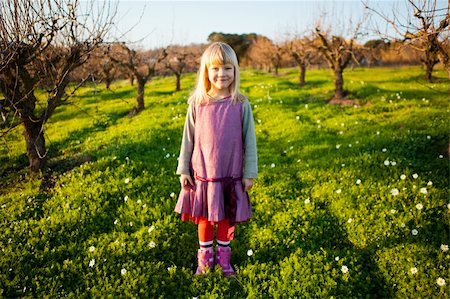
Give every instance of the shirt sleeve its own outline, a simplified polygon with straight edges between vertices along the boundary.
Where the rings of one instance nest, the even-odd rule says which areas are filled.
[[[244,149],[243,174],[243,178],[257,178],[258,174],[257,154],[256,139],[254,123],[251,107],[249,101],[245,98],[243,105],[243,110],[242,114],[243,122],[243,139]]]
[[[183,133],[181,145],[180,154],[178,160],[178,166],[176,172],[177,174],[182,175],[180,174],[190,175],[190,166],[192,154],[194,146],[194,136],[195,114],[194,104],[189,104],[186,116]]]

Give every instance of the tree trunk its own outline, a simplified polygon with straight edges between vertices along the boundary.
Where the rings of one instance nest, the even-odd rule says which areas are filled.
[[[112,82],[112,78],[106,78],[105,81],[105,86],[107,90],[110,90],[110,86]]]
[[[175,74],[176,78],[176,91],[180,91],[181,89],[181,74],[177,74],[177,73]]]
[[[145,109],[144,101],[144,92],[145,88],[146,80],[139,78],[138,77],[137,84],[138,82],[138,86],[137,103],[136,112],[139,112]]]
[[[334,75],[335,91],[334,98],[337,99],[342,99],[344,98],[344,94],[343,83],[344,85],[343,76],[343,70],[339,68],[336,68],[334,71]]]
[[[433,81],[432,80],[432,74],[434,66],[434,63],[430,61],[427,61],[426,66],[426,71],[425,80],[429,82]]]
[[[300,64],[300,69],[299,82],[299,86],[304,86],[305,84],[306,67],[306,65],[304,64]]]
[[[439,62],[438,55],[438,50],[434,48],[433,48],[428,51],[425,52],[425,56],[422,62],[425,67],[426,72],[425,76],[425,80],[429,82],[433,81],[432,80],[432,74],[434,66]]]
[[[45,140],[43,126],[43,121],[38,121],[36,122],[30,119],[30,117],[23,115],[22,120],[24,127],[23,135],[24,135],[26,142],[26,146],[27,154],[29,161],[29,167],[30,173],[37,173],[42,170],[45,165],[47,158],[47,154],[45,144]]]

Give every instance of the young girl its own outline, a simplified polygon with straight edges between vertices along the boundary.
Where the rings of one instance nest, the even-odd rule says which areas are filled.
[[[177,172],[180,176],[181,190],[175,210],[181,214],[182,220],[190,220],[198,225],[198,235],[200,248],[197,253],[198,263],[196,274],[204,273],[207,268],[212,269],[214,265],[213,247],[214,229],[217,226],[215,264],[220,266],[225,276],[236,275],[230,263],[230,242],[233,238],[235,224],[249,220],[252,214],[251,207],[247,192],[253,185],[253,179],[257,177],[257,164],[256,141],[253,118],[249,101],[239,92],[240,78],[237,56],[229,45],[221,42],[217,42],[210,45],[202,54],[196,89],[190,97],[179,158]]]

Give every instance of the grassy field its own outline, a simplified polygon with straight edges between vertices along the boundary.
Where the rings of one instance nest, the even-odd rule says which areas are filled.
[[[195,75],[186,75],[182,81],[183,92],[174,92],[174,78],[157,78],[146,87],[146,110],[131,119],[127,114],[135,104],[135,88],[125,81],[113,83],[111,92],[100,85],[81,88],[71,103],[59,108],[46,127],[50,171],[45,176],[31,179],[26,176],[27,162],[20,127],[7,136],[0,149],[0,297],[49,298],[159,298],[447,298],[450,294],[450,266],[449,141],[449,81],[442,70],[438,70],[436,83],[427,83],[421,79],[423,72],[418,66],[397,68],[355,69],[344,74],[346,87],[359,102],[357,106],[331,106],[326,103],[333,91],[332,74],[327,70],[308,71],[306,87],[297,88],[297,70],[285,68],[278,77],[248,69],[242,72],[242,90],[251,100],[257,135],[260,174],[250,194],[254,215],[250,222],[238,226],[233,244],[232,262],[238,272],[236,278],[224,279],[218,270],[201,277],[195,276],[197,242],[195,225],[182,222],[173,211],[179,190],[178,178],[175,173],[189,91],[194,85]]]

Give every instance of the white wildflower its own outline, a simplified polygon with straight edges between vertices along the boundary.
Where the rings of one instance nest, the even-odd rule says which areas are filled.
[[[420,192],[423,194],[427,194],[428,193],[426,188],[424,187],[420,189]]]
[[[89,263],[89,267],[91,267],[92,268],[95,264],[95,259],[91,259]]]
[[[449,249],[449,245],[445,244],[441,244],[440,248],[443,252],[447,252]]]
[[[125,275],[127,272],[128,271],[124,268],[122,268],[121,271],[121,275]]]
[[[414,229],[411,231],[412,235],[416,236],[418,234],[418,230],[416,229]]]
[[[349,271],[348,267],[345,265],[344,264],[341,268],[342,273],[348,273]]]
[[[419,202],[416,206],[416,207],[418,210],[422,210],[423,209],[423,205],[420,203]]]
[[[412,274],[416,274],[418,271],[419,270],[415,267],[414,267],[410,268],[411,275]]]
[[[438,285],[442,287],[446,285],[444,284],[446,284],[445,279],[444,279],[440,277],[439,277],[436,282],[437,282]]]
[[[253,255],[253,250],[251,249],[250,248],[247,252],[247,254],[249,257]]]
[[[399,190],[396,188],[392,188],[394,189],[390,189],[392,190],[390,191],[393,196],[395,196],[399,195]]]

